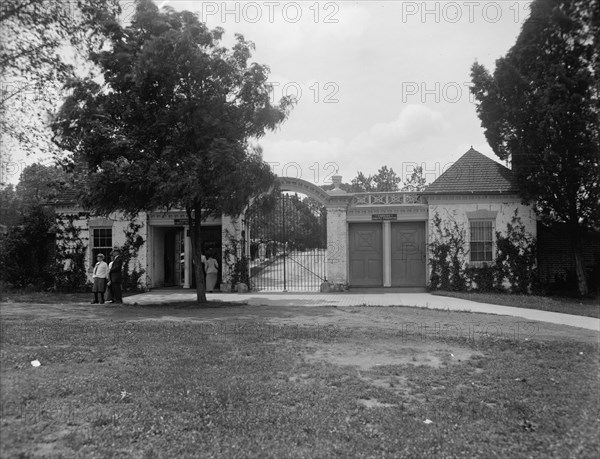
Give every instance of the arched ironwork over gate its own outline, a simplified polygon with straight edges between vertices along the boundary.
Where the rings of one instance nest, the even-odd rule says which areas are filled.
[[[325,204],[330,196],[324,190],[309,182],[300,179],[278,178],[279,192],[262,199],[257,199],[246,213],[246,225],[248,229],[250,281],[252,289],[258,291],[319,291],[322,282],[326,281],[327,241],[327,212]],[[307,196],[299,196],[298,192]]]

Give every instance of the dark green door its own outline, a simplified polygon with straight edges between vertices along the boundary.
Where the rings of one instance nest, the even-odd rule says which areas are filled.
[[[382,227],[381,223],[357,223],[349,225],[349,269],[350,285],[354,287],[374,287],[383,286],[383,261],[382,238]]]

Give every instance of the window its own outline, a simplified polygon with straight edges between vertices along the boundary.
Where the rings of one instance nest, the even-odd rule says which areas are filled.
[[[112,228],[93,228],[92,251],[92,266],[96,263],[97,255],[101,253],[105,256],[105,261],[108,262],[110,258],[110,253],[112,250]]]
[[[493,221],[489,220],[470,220],[470,262],[491,262],[493,259]]]

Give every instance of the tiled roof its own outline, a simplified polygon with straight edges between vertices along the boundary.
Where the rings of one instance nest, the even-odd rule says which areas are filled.
[[[471,147],[471,148],[425,190],[423,194],[467,194],[514,193],[519,190],[511,170],[489,158]]]
[[[76,205],[78,201],[77,202],[78,193],[76,189],[70,188],[66,188],[68,189],[61,190],[58,195],[48,200],[46,204],[51,205],[58,205],[56,206],[65,205]]]

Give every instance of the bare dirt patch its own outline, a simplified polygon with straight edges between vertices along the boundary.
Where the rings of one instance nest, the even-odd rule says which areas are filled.
[[[448,343],[423,342],[417,345],[409,343],[395,342],[388,340],[383,341],[356,342],[319,343],[310,347],[304,358],[309,362],[325,362],[333,365],[353,367],[357,369],[359,379],[373,387],[383,389],[387,392],[394,394],[393,399],[398,403],[389,403],[373,397],[361,397],[356,400],[358,404],[370,409],[396,407],[399,403],[422,404],[427,400],[414,385],[410,383],[406,375],[407,367],[422,366],[437,369],[464,364],[472,358],[485,359],[484,353],[466,347]],[[444,390],[445,386],[440,386],[438,390]],[[398,365],[404,368],[398,370]]]
[[[452,344],[429,342],[419,343],[418,347],[413,344],[399,342],[395,343],[388,341],[368,342],[324,343],[312,345],[313,351],[306,354],[306,360],[311,361],[324,361],[335,365],[352,366],[364,371],[377,367],[396,365],[424,365],[436,368],[465,361],[477,355],[482,357],[483,354],[468,348]]]

